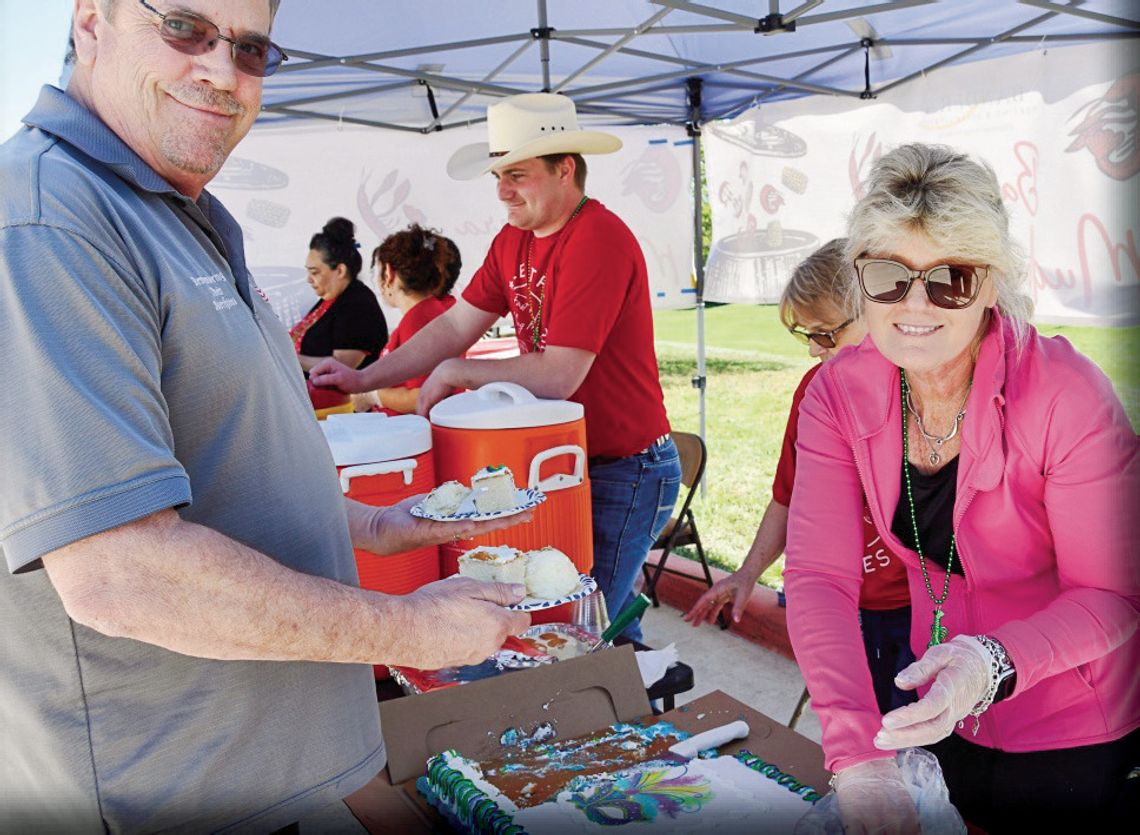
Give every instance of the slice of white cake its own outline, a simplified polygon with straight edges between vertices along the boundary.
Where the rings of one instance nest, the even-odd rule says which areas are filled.
[[[474,474],[471,480],[471,487],[476,510],[480,513],[489,513],[510,510],[516,508],[516,488],[512,471],[505,464],[486,467]]]
[[[482,546],[465,552],[458,558],[459,575],[487,582],[526,583],[527,561],[522,551],[509,546]]]
[[[459,482],[453,480],[442,483],[431,491],[421,504],[422,509],[434,515],[449,516],[455,514],[459,507],[471,492],[468,488]]]
[[[578,570],[567,555],[555,548],[547,546],[527,553],[526,583],[529,595],[536,598],[551,600],[568,595],[578,590],[581,584]]]

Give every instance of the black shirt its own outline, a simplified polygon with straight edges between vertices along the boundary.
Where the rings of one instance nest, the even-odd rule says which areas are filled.
[[[953,511],[956,498],[956,486],[959,457],[955,457],[934,474],[923,474],[907,461],[915,509],[915,514],[923,555],[928,563],[945,569],[953,530]],[[908,548],[917,551],[905,481],[905,476],[892,524],[892,531]],[[964,570],[956,549],[951,572],[964,577]]]
[[[388,339],[387,325],[375,295],[362,281],[353,279],[336,299],[322,317],[307,330],[301,341],[300,353],[307,356],[324,357],[332,355],[334,350],[360,350],[368,354],[357,368],[363,368],[375,360]]]

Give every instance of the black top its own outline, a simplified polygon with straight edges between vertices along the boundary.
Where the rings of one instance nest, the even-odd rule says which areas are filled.
[[[375,361],[388,339],[387,325],[375,295],[362,281],[353,279],[334,301],[324,315],[307,330],[301,341],[300,353],[307,356],[323,357],[332,355],[334,350],[362,350],[368,354],[358,367],[362,368]],[[319,299],[314,309],[322,302]]]
[[[924,557],[930,563],[945,569],[953,530],[952,526],[959,456],[955,457],[934,474],[923,474],[907,461],[915,508],[915,514]],[[898,504],[892,522],[892,532],[909,548],[917,550],[904,477]],[[951,569],[952,573],[965,576],[961,561],[955,549],[955,558]],[[934,583],[937,592],[941,587]]]

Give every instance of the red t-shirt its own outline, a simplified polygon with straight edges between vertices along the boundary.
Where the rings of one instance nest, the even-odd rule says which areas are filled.
[[[885,546],[873,523],[865,497],[863,503],[863,517],[866,543],[863,564],[864,573],[860,599],[860,608],[871,610],[887,610],[911,605],[904,564]],[[822,365],[818,363],[806,373],[794,393],[781,453],[773,486],[773,499],[786,507],[790,505],[795,475],[795,446],[798,429],[799,409],[808,385]],[[826,485],[815,489],[826,489]]]
[[[455,296],[448,295],[442,300],[430,295],[405,312],[380,354],[382,358],[410,340],[415,334],[432,320],[446,311],[456,303]],[[397,384],[409,389],[421,388],[429,375],[425,374]]]
[[[420,329],[455,304],[456,300],[454,296],[448,295],[442,300],[430,296],[422,300],[404,314],[379,355],[382,357],[409,341]],[[425,374],[396,384],[409,389],[421,388],[429,375]],[[395,416],[405,414],[394,409],[381,406],[373,406],[370,411]]]
[[[484,262],[462,294],[465,300],[477,308],[498,315],[512,314],[521,354],[544,350],[547,345],[576,348],[592,352],[596,357],[581,386],[568,399],[584,405],[589,456],[623,457],[639,452],[669,430],[657,367],[646,264],[638,243],[624,222],[593,198],[557,233],[542,239],[507,224],[495,238]]]

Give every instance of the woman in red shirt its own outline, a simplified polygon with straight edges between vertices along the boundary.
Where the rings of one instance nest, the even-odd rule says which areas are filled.
[[[461,264],[460,252],[452,240],[412,223],[407,229],[389,236],[372,254],[372,264],[380,294],[385,303],[400,310],[403,316],[379,355],[384,356],[406,342],[426,324],[452,306],[456,300],[450,293],[459,275]],[[392,415],[414,413],[420,388],[427,376],[423,375],[395,386],[376,390],[365,395],[372,402],[373,410]]]
[[[915,660],[910,645],[910,597],[904,566],[883,542],[864,509],[865,550],[851,559],[862,558],[863,578],[859,604],[864,646],[879,709],[884,713],[915,700],[915,693],[895,687],[894,676]],[[851,308],[846,287],[854,278],[851,265],[844,257],[844,239],[837,239],[826,244],[798,265],[782,294],[779,306],[779,317],[792,334],[807,344],[811,356],[825,363],[846,346],[860,344],[867,332],[865,323]],[[783,551],[786,544],[787,524],[796,466],[795,446],[800,402],[820,365],[814,366],[806,373],[794,394],[770,503],[765,511],[753,543],[741,567],[706,591],[683,617],[692,624],[712,623],[726,605],[731,608],[733,620],[738,622],[759,577]]]

